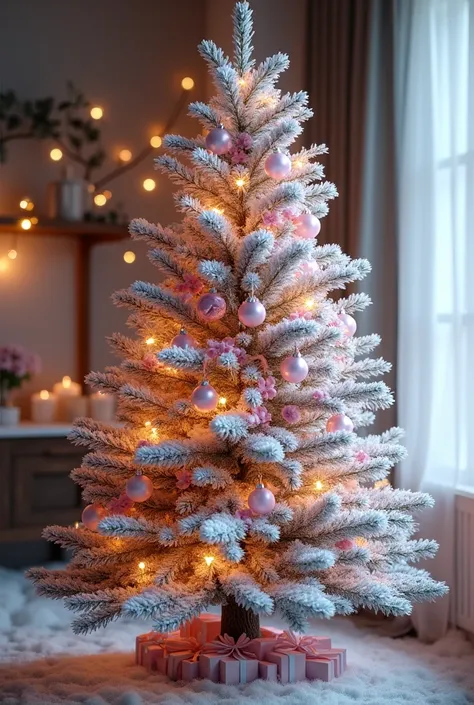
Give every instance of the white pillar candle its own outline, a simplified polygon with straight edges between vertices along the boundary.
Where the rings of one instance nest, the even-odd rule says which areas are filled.
[[[97,421],[106,422],[113,421],[115,414],[115,399],[113,395],[99,391],[96,393],[91,394],[89,398],[90,402],[90,414],[93,419]]]
[[[46,390],[41,390],[40,392],[32,395],[31,400],[31,413],[32,421],[39,424],[47,424],[52,423],[55,419],[57,403],[57,399],[55,395]]]
[[[63,421],[70,423],[74,422],[76,418],[86,416],[88,415],[88,397],[84,396],[69,396],[63,397],[62,404],[62,411],[64,415]]]
[[[61,382],[54,383],[53,392],[57,398],[56,421],[71,421],[70,416],[71,414],[67,407],[69,406],[69,400],[75,398],[80,397],[81,393],[81,386],[79,383],[73,382],[69,376],[64,376]]]

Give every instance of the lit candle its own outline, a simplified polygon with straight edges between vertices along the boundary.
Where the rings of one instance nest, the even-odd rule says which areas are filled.
[[[90,415],[95,420],[103,422],[108,422],[113,420],[115,415],[115,400],[113,395],[98,391],[98,392],[90,395]]]
[[[53,394],[46,390],[41,390],[40,392],[32,395],[31,400],[31,413],[32,421],[39,424],[47,424],[52,423],[55,419],[57,400],[56,395]]]
[[[73,382],[69,376],[64,376],[61,382],[54,383],[53,391],[57,398],[57,410],[56,421],[70,422],[74,420],[77,416],[81,416],[87,414],[87,398],[81,396],[81,384]]]

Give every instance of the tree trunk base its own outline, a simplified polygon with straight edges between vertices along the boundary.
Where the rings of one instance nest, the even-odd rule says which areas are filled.
[[[221,635],[227,634],[237,640],[244,633],[251,639],[260,638],[260,628],[259,615],[247,609],[240,607],[235,601],[233,597],[228,597],[225,604],[222,606],[221,619]]]

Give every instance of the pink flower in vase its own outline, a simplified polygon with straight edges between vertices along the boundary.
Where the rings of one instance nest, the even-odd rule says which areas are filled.
[[[275,398],[277,394],[277,392],[275,388],[276,380],[273,376],[269,376],[265,379],[262,377],[259,378],[257,384],[259,390],[264,400],[271,400]]]
[[[298,423],[301,418],[301,413],[299,409],[296,405],[287,405],[282,409],[281,414],[285,421],[290,424]]]
[[[179,489],[184,490],[188,488],[191,484],[192,477],[191,473],[187,470],[181,470],[176,474],[177,479],[176,486]]]

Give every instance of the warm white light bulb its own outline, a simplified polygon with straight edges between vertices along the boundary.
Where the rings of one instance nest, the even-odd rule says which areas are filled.
[[[123,258],[125,262],[130,264],[134,262],[136,258],[136,256],[134,252],[132,251],[126,251],[123,256]]]
[[[58,148],[53,148],[50,152],[50,158],[54,161],[58,161],[62,159],[63,155],[62,151]]]
[[[95,120],[100,120],[103,116],[103,110],[100,106],[96,106],[91,109],[90,113],[91,117]]]
[[[240,188],[242,188],[245,184],[245,179],[241,178],[237,178],[235,182],[237,187]]]
[[[148,178],[143,181],[143,188],[147,191],[152,191],[156,188],[156,183],[153,179],[149,178]]]
[[[107,199],[105,195],[106,194],[100,193],[94,196],[94,202],[97,206],[101,207],[105,205],[107,200]]]
[[[182,79],[181,84],[182,88],[185,90],[191,90],[194,86],[194,80],[190,77],[186,77]]]
[[[211,565],[214,561],[215,560],[213,556],[206,556],[205,555],[204,560],[207,565],[207,566],[211,566]]]
[[[220,397],[219,400],[219,404],[223,406],[227,403],[227,399],[224,397]]]
[[[26,218],[21,221],[21,228],[24,230],[29,230],[32,226],[31,220]]]
[[[144,561],[140,561],[138,564],[138,568],[142,571],[144,571],[146,566],[146,565]]]
[[[16,259],[17,257],[17,251],[14,249],[10,249],[8,252],[8,258],[12,260]]]
[[[149,345],[153,345],[155,343],[155,339],[152,337],[150,337],[146,339],[146,344]]]
[[[49,393],[47,390],[41,390],[39,394],[40,398],[40,399],[45,400],[49,399],[50,394]]]
[[[161,136],[157,135],[155,135],[151,137],[150,141],[150,145],[154,148],[159,148],[162,144],[162,140]]]
[[[125,162],[129,162],[132,158],[132,152],[128,149],[122,149],[119,153],[119,157],[120,161]]]
[[[315,489],[319,491],[320,489],[321,491],[323,487],[323,483],[319,480],[318,479],[315,483]]]

